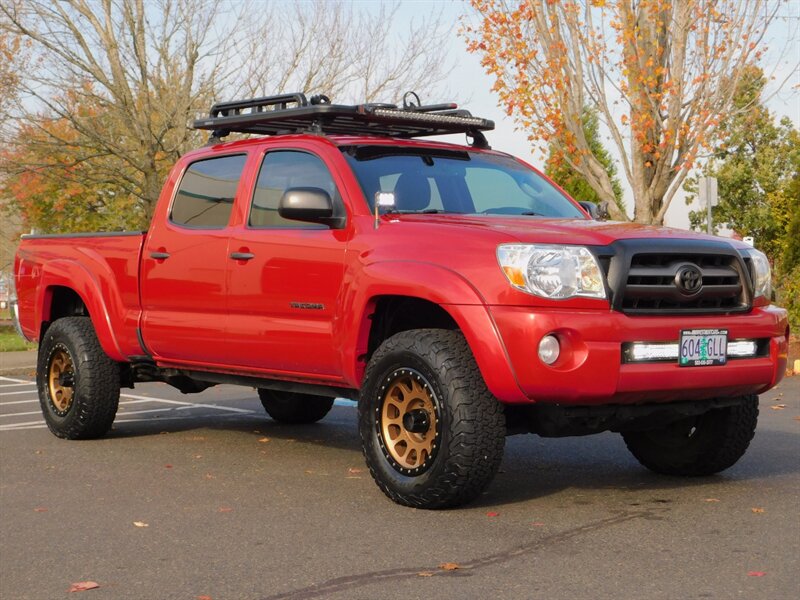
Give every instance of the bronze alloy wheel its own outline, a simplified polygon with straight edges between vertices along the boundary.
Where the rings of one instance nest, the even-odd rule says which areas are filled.
[[[381,447],[386,457],[395,469],[405,474],[416,475],[427,470],[436,454],[439,438],[439,417],[438,402],[428,381],[418,372],[411,369],[403,368],[390,373],[381,389],[383,397],[376,424]]]
[[[74,365],[70,354],[64,345],[58,344],[50,355],[48,367],[48,385],[50,401],[59,417],[65,415],[72,405],[74,397]]]

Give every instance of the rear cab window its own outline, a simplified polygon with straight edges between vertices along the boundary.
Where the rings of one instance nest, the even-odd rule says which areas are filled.
[[[227,226],[233,209],[233,205],[247,158],[247,154],[237,154],[202,159],[191,163],[184,173],[174,199],[169,218],[170,222],[183,227],[205,229],[220,229]]]

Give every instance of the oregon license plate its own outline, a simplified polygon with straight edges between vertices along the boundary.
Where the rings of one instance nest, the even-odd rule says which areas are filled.
[[[681,330],[679,349],[679,366],[700,366],[721,365],[726,363],[727,341],[728,330],[712,329]]]

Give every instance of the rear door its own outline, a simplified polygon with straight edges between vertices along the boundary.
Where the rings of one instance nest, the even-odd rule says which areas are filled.
[[[173,362],[196,364],[223,364],[228,362],[224,343],[226,315],[225,271],[228,265],[229,222],[247,159],[246,153],[199,158],[186,166],[171,203],[156,214],[144,248],[141,271],[142,317],[142,334],[146,347],[155,357]]]
[[[342,282],[348,228],[332,230],[325,226],[283,219],[278,213],[278,203],[284,192],[291,187],[310,187],[322,189],[330,195],[342,215],[345,211],[340,194],[341,184],[335,172],[320,156],[302,148],[282,148],[267,150],[261,157],[255,184],[242,225],[232,230],[229,254],[246,258],[228,262],[228,333],[227,352],[230,362],[239,367],[315,376],[325,379],[342,375],[340,351],[334,344],[334,318]]]

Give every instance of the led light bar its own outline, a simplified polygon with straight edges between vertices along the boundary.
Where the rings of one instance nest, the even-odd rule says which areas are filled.
[[[675,342],[635,342],[625,345],[625,362],[644,362],[677,361],[679,357],[679,344]],[[746,358],[758,356],[758,340],[736,340],[727,342],[727,358]]]
[[[666,360],[677,360],[679,355],[679,343],[633,343],[630,347],[629,359],[633,362],[644,362]]]
[[[757,352],[757,342],[754,340],[739,340],[735,341],[729,341],[727,345],[727,357],[749,357],[756,356]]]
[[[416,122],[421,121],[435,123],[449,123],[467,126],[473,126],[482,128],[486,126],[487,121],[481,118],[452,115],[436,114],[411,111],[406,111],[387,109],[376,109],[371,112],[376,116],[402,120],[414,121]]]

